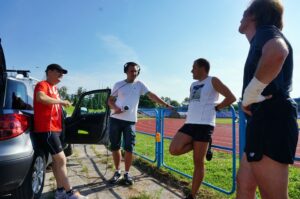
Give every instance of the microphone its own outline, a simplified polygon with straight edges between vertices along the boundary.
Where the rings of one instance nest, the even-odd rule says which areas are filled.
[[[127,105],[123,107],[122,110],[124,112],[130,109],[129,108]]]
[[[123,106],[121,109],[122,112],[125,112],[129,110],[129,106],[125,105],[127,106]],[[116,114],[117,113],[112,113],[112,115]]]

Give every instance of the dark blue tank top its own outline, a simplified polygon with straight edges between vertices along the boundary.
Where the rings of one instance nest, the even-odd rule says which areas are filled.
[[[289,53],[280,72],[276,78],[265,88],[262,94],[263,95],[283,96],[288,97],[290,93],[292,85],[293,63],[293,51],[291,46],[287,39],[286,39],[282,33],[277,27],[268,25],[269,26],[263,26],[257,29],[255,35],[252,39],[250,43],[250,48],[244,69],[243,89],[242,94],[243,94],[245,89],[253,77],[257,68],[259,60],[262,54],[262,49],[266,42],[274,38],[283,38],[288,46],[289,50]]]

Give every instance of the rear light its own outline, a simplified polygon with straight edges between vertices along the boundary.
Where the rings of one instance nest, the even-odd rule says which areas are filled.
[[[5,115],[0,115],[0,140],[6,140],[20,135],[25,132],[28,128],[30,123],[29,122],[29,117],[25,115],[19,114],[3,114]]]

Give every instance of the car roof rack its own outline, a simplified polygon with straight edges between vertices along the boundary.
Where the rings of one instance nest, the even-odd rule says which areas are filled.
[[[28,78],[30,76],[27,74],[31,72],[28,70],[13,70],[9,69],[9,70],[4,71],[7,72],[16,72],[18,74],[22,74],[23,76]]]

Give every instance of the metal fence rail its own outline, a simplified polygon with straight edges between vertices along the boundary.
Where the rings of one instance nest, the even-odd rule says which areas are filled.
[[[156,163],[158,168],[162,167],[178,174],[187,178],[192,179],[192,176],[185,173],[174,168],[173,168],[165,163],[165,159],[164,148],[165,144],[164,141],[165,139],[170,140],[173,138],[169,136],[165,136],[165,130],[164,132],[165,127],[164,123],[165,109],[152,109],[155,113],[155,128],[155,132],[149,133],[150,132],[136,131],[138,133],[152,137],[155,139],[155,157],[156,158],[152,159],[146,156],[135,151],[134,154],[152,163]],[[212,145],[212,147],[220,150],[230,152],[232,156],[232,172],[231,179],[232,185],[230,190],[225,190],[224,188],[216,186],[210,183],[204,181],[203,184],[216,190],[229,195],[234,193],[236,189],[236,175],[237,171],[236,164],[236,157],[237,153],[236,144],[236,122],[237,116],[232,105],[230,108],[232,123],[232,134],[231,147],[222,146],[218,145]],[[239,158],[241,159],[244,150],[245,144],[245,139],[246,119],[244,113],[241,108],[239,102],[239,109],[238,113],[239,117],[238,119],[239,123]],[[295,161],[300,161],[300,157],[295,157]],[[150,109],[147,109],[147,114],[149,114]]]
[[[147,113],[148,111],[151,115],[155,116],[156,121],[155,128],[156,133],[154,134],[148,132],[136,131],[137,133],[145,135],[152,137],[154,138],[152,139],[156,139],[158,132],[159,134],[160,128],[160,120],[159,111],[156,109],[147,109]],[[157,161],[158,154],[157,154],[160,150],[159,145],[157,141],[155,141],[155,158],[153,159],[150,158],[135,151],[133,153],[141,158],[146,160],[152,163],[158,162]]]
[[[203,184],[216,190],[226,194],[229,195],[234,193],[236,189],[236,184],[235,182],[236,176],[236,132],[235,128],[236,129],[235,125],[236,117],[235,111],[233,107],[230,107],[230,109],[232,116],[231,115],[232,121],[232,147],[226,147],[218,145],[212,145],[212,147],[217,148],[222,150],[231,152],[232,156],[232,186],[230,190],[225,190],[225,189],[214,185],[210,183],[204,181],[202,182]],[[192,179],[192,176],[187,174],[183,172],[173,168],[167,165],[164,161],[164,151],[163,149],[162,151],[162,158],[161,156],[162,161],[162,165],[163,167],[179,174],[185,177]],[[162,119],[162,135],[160,136],[164,137],[164,124]],[[162,147],[164,150],[164,139],[162,139],[161,143]],[[167,138],[165,139],[169,139],[171,138]],[[163,113],[160,114],[164,115]]]

